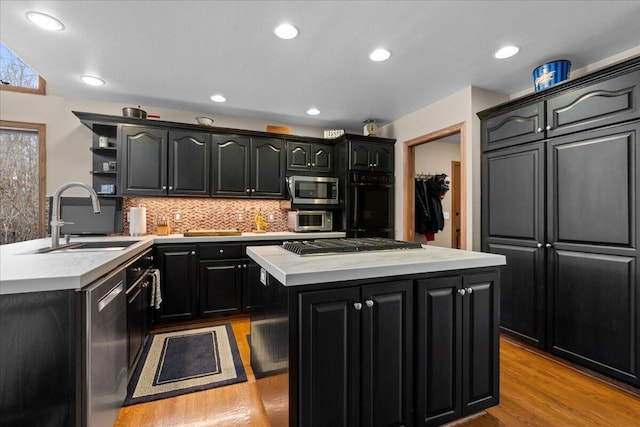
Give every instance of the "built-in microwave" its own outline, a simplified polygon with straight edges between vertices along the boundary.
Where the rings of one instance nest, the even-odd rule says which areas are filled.
[[[338,191],[338,178],[313,176],[289,176],[287,180],[291,200],[293,204],[306,204],[329,205],[335,205],[339,204]]]
[[[289,231],[298,232],[331,231],[333,228],[333,216],[331,211],[290,211],[288,214],[288,221],[287,225]]]

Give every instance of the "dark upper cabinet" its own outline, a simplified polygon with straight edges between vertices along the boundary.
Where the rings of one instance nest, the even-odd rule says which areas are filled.
[[[640,98],[640,70],[616,77],[581,88],[574,89],[550,98],[546,101],[547,119],[547,136],[552,137],[625,121],[640,118],[640,110],[637,105]]]
[[[120,134],[122,175],[122,194],[127,195],[153,196],[176,195],[203,196],[209,194],[210,143],[209,134],[205,133],[178,131],[168,131],[151,127],[133,126],[122,126]]]
[[[374,426],[413,425],[412,341],[413,285],[411,281],[392,282],[329,290],[302,292],[299,297],[300,305],[300,377],[305,379],[300,382],[299,425],[319,426],[336,425],[346,426],[353,425]]]
[[[499,319],[497,274],[470,275],[417,280],[417,303],[416,400],[417,424],[431,426],[440,425],[498,404],[499,400]]]
[[[393,172],[394,168],[394,145],[389,143],[357,141],[349,141],[349,166],[351,170],[358,171]]]
[[[273,138],[251,137],[232,135],[215,135],[213,146],[213,162],[214,166],[213,183],[213,195],[225,197],[285,198],[285,179],[284,175],[285,165],[285,145],[283,140]]]
[[[210,154],[211,146],[209,133],[201,133],[171,130],[169,134],[168,173],[168,194],[199,196],[208,196],[210,192]]]
[[[481,127],[483,146],[483,150],[491,150],[505,147],[544,139],[545,135],[544,130],[545,125],[544,120],[544,102],[536,102],[532,104],[524,106],[490,118],[482,122]]]
[[[292,171],[323,173],[331,173],[333,170],[334,147],[326,144],[320,144],[292,141],[287,141],[286,145],[287,153],[287,170]]]
[[[197,285],[196,245],[189,245],[173,244],[171,245],[160,245],[156,247],[156,259],[161,278],[161,291],[162,301],[159,312],[159,321],[173,321],[190,319],[197,316]]]
[[[120,145],[121,165],[122,195],[157,196],[166,195],[167,171],[167,161],[168,131],[149,127],[135,126],[122,126],[120,130]]]

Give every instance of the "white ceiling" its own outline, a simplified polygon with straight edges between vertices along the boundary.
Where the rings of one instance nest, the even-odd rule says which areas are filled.
[[[49,87],[59,94],[71,98],[102,100],[142,107],[153,114],[153,107],[184,110],[208,114],[264,119],[279,124],[303,124],[334,128],[361,129],[363,120],[373,118],[383,125],[471,85],[511,95],[532,87],[532,69],[550,60],[569,59],[575,70],[640,45],[640,1],[226,1],[0,1],[0,6],[0,39],[46,79]],[[45,12],[62,20],[66,30],[53,33],[36,28],[24,16],[30,10]],[[288,41],[275,38],[272,28],[285,20],[300,28],[299,37]],[[506,44],[516,44],[522,49],[517,56],[500,61],[493,58],[494,51]],[[376,47],[385,47],[393,53],[388,61],[374,64],[367,56]],[[86,86],[78,80],[81,74],[98,75],[108,83],[100,88]],[[223,93],[229,101],[217,105],[208,98],[215,93]],[[312,118],[305,113],[309,107],[317,107],[322,113]]]

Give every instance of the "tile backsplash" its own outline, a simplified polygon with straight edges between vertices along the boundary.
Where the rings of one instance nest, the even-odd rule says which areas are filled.
[[[123,234],[129,234],[128,212],[131,207],[146,207],[146,218],[147,234],[155,234],[158,215],[165,215],[170,225],[171,234],[181,234],[188,230],[207,229],[237,229],[242,232],[250,232],[256,228],[254,221],[255,214],[260,210],[262,218],[267,222],[266,231],[287,231],[287,204],[280,200],[252,200],[208,198],[188,198],[168,197],[162,198],[152,197],[123,197]],[[181,221],[176,221],[176,214],[181,215]],[[273,221],[269,221],[269,215],[273,215]]]

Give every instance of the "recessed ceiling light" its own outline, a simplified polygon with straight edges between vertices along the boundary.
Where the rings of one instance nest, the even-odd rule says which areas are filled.
[[[223,95],[217,94],[212,96],[211,95],[210,99],[215,102],[221,103],[226,101],[226,99]]]
[[[375,49],[369,56],[369,58],[373,61],[374,61],[378,62],[387,60],[391,55],[390,51],[389,51],[385,49]]]
[[[82,81],[87,84],[93,86],[100,86],[105,85],[105,81],[95,76],[84,75],[82,76],[81,77]]]
[[[320,113],[320,111],[316,108],[311,108],[306,111],[306,113],[309,115],[319,115]]]
[[[43,13],[31,11],[26,13],[26,17],[33,23],[44,29],[52,31],[60,31],[64,29],[64,26],[61,21],[49,15]]]
[[[298,34],[297,28],[290,24],[282,24],[277,26],[274,30],[274,32],[278,37],[282,39],[286,39],[286,40],[295,38]]]
[[[506,46],[499,49],[496,53],[495,51],[494,57],[498,59],[503,59],[508,58],[515,55],[519,50],[520,49],[516,46]]]

